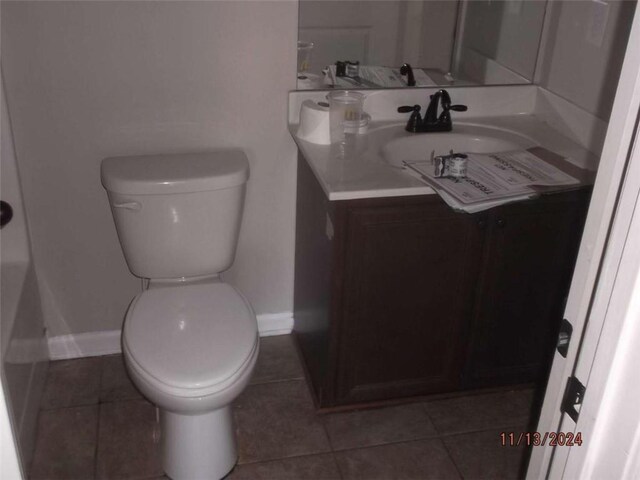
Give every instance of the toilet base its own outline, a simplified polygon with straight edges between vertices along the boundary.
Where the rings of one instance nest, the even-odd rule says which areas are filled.
[[[183,415],[161,410],[162,445],[162,460],[165,473],[173,480],[218,480],[222,478],[232,470],[237,460],[237,451],[230,406],[225,407],[200,415]]]

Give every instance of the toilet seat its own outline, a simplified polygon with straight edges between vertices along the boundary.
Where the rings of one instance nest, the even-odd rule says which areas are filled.
[[[217,393],[229,387],[253,362],[258,343],[257,323],[254,312],[245,298],[233,286],[220,282],[213,283],[162,287],[146,290],[134,299],[126,315],[123,332],[123,348],[133,369],[147,382],[167,394],[182,397],[201,397]]]

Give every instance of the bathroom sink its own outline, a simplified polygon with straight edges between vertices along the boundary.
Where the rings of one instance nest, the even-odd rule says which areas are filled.
[[[506,129],[479,125],[458,123],[453,125],[453,131],[438,133],[422,133],[412,134],[391,140],[382,147],[382,154],[386,162],[394,166],[402,166],[404,161],[413,161],[430,159],[432,151],[436,155],[448,154],[451,150],[462,153],[490,153],[524,149],[533,147],[537,145],[535,141],[528,137]]]

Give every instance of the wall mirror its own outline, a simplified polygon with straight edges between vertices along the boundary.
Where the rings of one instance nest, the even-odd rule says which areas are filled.
[[[298,89],[323,88],[396,88],[405,86],[522,84],[532,82],[536,63],[547,1],[538,0],[300,0],[298,42]]]

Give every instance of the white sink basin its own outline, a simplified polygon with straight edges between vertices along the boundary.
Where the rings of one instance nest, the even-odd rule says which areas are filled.
[[[432,151],[437,155],[447,154],[452,150],[458,153],[491,153],[530,148],[538,144],[532,139],[509,130],[493,127],[487,127],[480,125],[459,123],[453,125],[453,131],[438,133],[418,133],[391,140],[382,147],[382,153],[385,161],[394,166],[402,166],[404,161],[426,160],[430,158]]]

